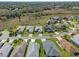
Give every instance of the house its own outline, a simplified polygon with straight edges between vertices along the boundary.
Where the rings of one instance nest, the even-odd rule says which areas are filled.
[[[69,16],[67,17],[69,21],[70,20],[74,18],[74,16]]]
[[[13,46],[9,44],[4,44],[0,50],[0,57],[8,57],[11,53],[12,49],[13,51]]]
[[[15,47],[10,56],[11,57],[23,57],[25,52],[26,47],[26,43],[25,40],[22,44],[16,47]]]
[[[42,33],[42,26],[36,26],[35,31],[38,33]]]
[[[34,26],[27,26],[27,30],[29,33],[33,33],[34,29]]]
[[[74,44],[79,47],[79,34],[75,34],[77,35],[74,35],[71,37]]]
[[[64,50],[74,53],[77,51],[75,47],[70,43],[67,41],[67,40],[64,39],[60,40],[60,42],[61,46],[65,49]]]
[[[54,32],[56,30],[53,28],[51,27],[53,26],[46,24],[44,28],[46,32]]]
[[[19,26],[17,29],[18,34],[22,34],[25,28],[25,26]]]
[[[44,42],[43,43],[43,47],[45,51],[47,56],[50,57],[59,57],[60,55],[59,51],[55,44],[52,42],[48,40]]]
[[[52,22],[58,22],[56,23],[60,22],[60,18],[56,16],[54,16],[53,18],[52,16],[52,20],[51,18]]]
[[[55,20],[59,20],[59,17],[55,16],[53,16],[52,19]]]
[[[48,26],[49,25],[50,25],[52,21],[51,18],[47,21]]]
[[[29,57],[39,57],[39,48],[40,48],[39,44],[38,44],[34,42],[30,42],[28,48],[26,56]]]

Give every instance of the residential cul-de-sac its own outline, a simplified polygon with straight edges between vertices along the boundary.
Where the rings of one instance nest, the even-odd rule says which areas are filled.
[[[45,25],[45,26],[40,25],[32,26],[33,25],[29,26],[17,26],[19,27],[15,28],[15,32],[6,30],[2,30],[0,33],[1,34],[0,37],[0,56],[3,57],[8,57],[6,56],[13,57],[43,57],[48,56],[46,57],[51,57],[55,56],[53,57],[69,56],[79,56],[79,45],[78,41],[79,42],[78,38],[75,37],[78,37],[79,33],[79,28],[78,24],[76,24],[71,20],[73,19],[68,19],[68,21],[67,21],[62,17],[63,20],[60,20],[60,17],[56,16],[52,16],[47,22]],[[6,50],[7,52],[7,53],[5,52]],[[63,22],[62,24],[60,23]],[[52,34],[49,33],[54,33]],[[47,35],[44,34],[49,34]],[[75,17],[74,15],[73,17]],[[9,46],[11,47],[8,47]]]
[[[65,2],[64,1],[58,2],[53,1],[49,2],[50,1],[42,2],[43,1],[37,2],[31,2],[33,1],[27,2],[25,1],[19,2],[18,1],[12,2],[7,1],[9,2],[2,1],[4,2],[0,2],[0,57],[79,57],[79,3],[78,1],[76,2],[69,1]]]

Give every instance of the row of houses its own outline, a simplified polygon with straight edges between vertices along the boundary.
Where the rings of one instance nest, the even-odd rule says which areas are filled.
[[[27,26],[27,30],[29,33],[33,33],[34,31],[38,33],[42,33],[42,26],[36,26],[34,30],[34,26]]]
[[[24,55],[27,57],[39,57],[40,51],[39,53],[40,47],[40,45],[39,44],[34,42],[30,42],[28,46],[27,51],[26,50],[27,44],[24,40],[18,47],[17,45],[14,49],[11,43],[13,43],[13,40],[12,40],[10,41],[8,42],[10,43],[1,44],[2,46],[0,49],[0,57],[9,57],[7,56],[14,57],[24,57]],[[60,52],[54,43],[49,40],[46,40],[41,43],[43,43],[42,46],[43,44],[43,49],[44,49],[47,57],[59,57],[60,56]]]
[[[56,46],[55,44],[48,40],[47,40],[45,41],[44,41],[42,45],[43,45],[43,49],[44,49],[47,57],[59,57],[60,56],[60,52]],[[34,42],[30,42],[28,48],[26,56],[29,57],[39,57],[39,55],[40,45]]]
[[[54,27],[50,24],[54,23],[52,22],[59,23],[61,22],[61,17],[55,16],[54,16],[49,19],[44,27],[45,31],[48,32],[53,32],[57,29],[54,25]],[[58,28],[58,26],[62,28],[61,25],[57,25]]]
[[[27,26],[26,29],[29,33],[33,33],[34,31],[38,33],[42,33],[42,26],[35,26],[37,27],[31,26]],[[23,30],[24,32],[25,26],[20,26],[17,28],[17,32],[20,34],[22,34]]]

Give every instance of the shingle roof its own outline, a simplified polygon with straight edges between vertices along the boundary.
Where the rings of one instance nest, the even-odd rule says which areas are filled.
[[[42,26],[36,26],[35,31],[41,33],[42,31]]]
[[[28,25],[27,30],[30,30],[28,31],[32,33],[34,30],[34,26],[29,26]]]
[[[38,44],[34,42],[30,42],[29,47],[28,45],[27,55],[25,56],[30,57],[39,57],[39,45]]]
[[[24,42],[19,46],[18,46],[13,50],[11,55],[9,56],[12,57],[23,57],[25,52],[26,46],[26,42]]]
[[[23,31],[25,27],[26,26],[21,26],[17,29],[19,33],[23,32]]]
[[[5,57],[9,56],[9,54],[13,47],[9,44],[7,44],[3,45],[3,46],[0,50],[0,57]]]
[[[43,42],[43,47],[45,51],[47,56],[60,56],[59,51],[55,45],[55,44],[48,40],[45,42]]]
[[[72,41],[73,41],[77,44],[79,45],[79,34],[72,36]]]
[[[76,48],[66,40],[64,39],[63,38],[60,42],[60,43],[62,46],[66,51],[73,52],[73,53],[76,52]]]
[[[0,43],[0,49],[2,47],[3,43]]]

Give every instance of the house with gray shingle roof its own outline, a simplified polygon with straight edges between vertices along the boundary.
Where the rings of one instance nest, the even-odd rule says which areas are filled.
[[[8,57],[13,49],[13,46],[9,44],[4,44],[0,50],[0,57]]]
[[[42,33],[42,26],[36,26],[35,31],[38,33]]]
[[[27,29],[29,33],[33,33],[34,29],[34,26],[27,26]]]
[[[15,47],[10,56],[11,57],[24,57],[24,55],[26,47],[26,42],[23,42],[22,44],[16,47]]]
[[[50,57],[59,57],[60,55],[59,51],[55,44],[52,42],[48,40],[44,42],[43,43],[43,47],[45,51],[47,56]]]
[[[18,34],[22,34],[23,30],[24,32],[25,26],[19,26],[17,29]]]
[[[39,48],[40,48],[39,44],[38,44],[34,42],[30,42],[28,48],[26,56],[29,57],[39,57]]]
[[[3,45],[4,44],[0,42],[0,49]]]
[[[79,34],[72,36],[71,38],[74,44],[79,47]]]
[[[54,32],[55,30],[56,29],[52,28],[52,26],[47,24],[44,26],[45,31],[48,32]]]

